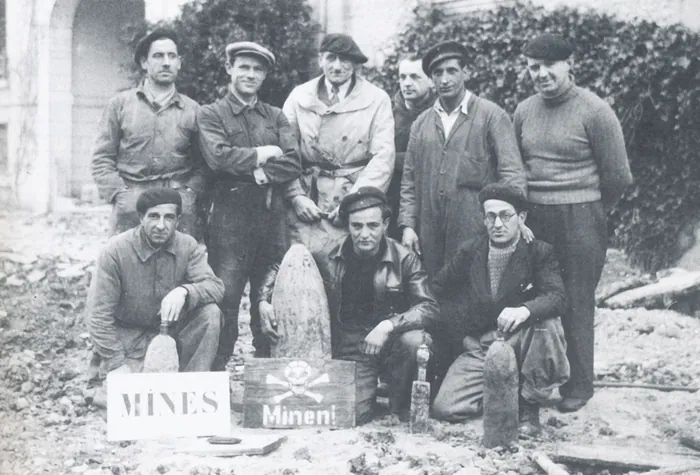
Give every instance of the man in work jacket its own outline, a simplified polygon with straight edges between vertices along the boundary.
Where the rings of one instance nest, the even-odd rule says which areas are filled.
[[[302,242],[311,251],[322,248],[326,242],[343,239],[347,234],[337,219],[338,206],[345,195],[364,186],[373,186],[387,192],[394,166],[394,123],[389,95],[356,74],[356,68],[367,60],[351,37],[341,34],[328,34],[321,42],[319,59],[323,75],[299,86],[293,90],[284,105],[283,110],[296,133],[304,172],[301,178],[292,182],[285,193],[292,209],[288,213],[290,238],[292,242]]]
[[[432,281],[438,297],[453,293],[465,293],[471,305],[463,307],[459,327],[452,327],[452,337],[458,339],[463,352],[450,367],[433,404],[433,414],[436,418],[455,422],[479,415],[483,405],[485,355],[499,331],[515,351],[520,375],[520,430],[522,435],[533,437],[540,433],[539,406],[550,398],[553,391],[567,381],[570,369],[566,354],[566,342],[560,317],[566,309],[564,287],[552,246],[536,239],[528,243],[522,238],[520,229],[526,218],[529,204],[521,190],[508,185],[493,183],[483,188],[479,195],[488,236],[466,243]]]
[[[240,301],[246,285],[250,279],[251,289],[258,289],[260,280],[271,263],[279,261],[286,251],[285,238],[283,192],[287,183],[299,177],[301,170],[293,131],[281,110],[259,101],[257,94],[269,70],[275,63],[275,56],[267,49],[253,42],[230,43],[226,48],[226,69],[231,78],[229,89],[225,97],[212,104],[202,107],[198,116],[203,157],[215,176],[213,186],[213,202],[208,227],[208,239],[209,261],[214,271],[224,282],[226,289],[222,307],[224,322],[218,355],[214,365],[215,369],[223,369],[231,355],[238,336],[238,316]],[[251,308],[251,327],[256,356],[266,356],[269,351],[267,341],[260,333],[259,315],[256,308]]]
[[[312,253],[324,282],[330,310],[333,359],[356,361],[356,419],[358,424],[369,422],[373,417],[379,373],[388,385],[391,411],[403,419],[408,417],[410,406],[410,388],[416,373],[416,352],[421,343],[431,344],[430,336],[424,331],[430,327],[437,316],[438,307],[427,284],[427,275],[417,255],[411,252],[386,235],[391,213],[385,194],[377,188],[363,186],[355,192],[346,195],[340,206],[339,218],[344,222],[349,235],[344,241]],[[257,301],[262,317],[263,332],[272,340],[278,339],[274,311],[270,303],[277,269],[273,267],[267,278]]]

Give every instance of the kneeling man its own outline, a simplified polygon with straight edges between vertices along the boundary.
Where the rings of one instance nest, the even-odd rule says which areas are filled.
[[[183,207],[179,191],[168,188],[151,188],[139,194],[136,205],[141,225],[111,238],[99,259],[88,296],[87,315],[89,331],[96,351],[101,357],[102,361],[99,373],[103,376],[110,371],[137,372],[141,370],[144,356],[150,340],[158,333],[161,320],[170,322],[172,335],[177,342],[181,371],[210,371],[217,349],[222,316],[218,304],[223,299],[224,285],[208,265],[206,253],[191,236],[175,231]]]
[[[550,245],[537,239],[527,244],[520,234],[527,215],[528,203],[522,191],[506,184],[494,183],[483,188],[478,197],[483,209],[488,236],[462,248],[434,278],[436,294],[440,297],[453,292],[466,292],[471,307],[465,309],[463,352],[450,367],[434,403],[433,417],[450,421],[461,421],[482,413],[484,360],[487,351],[499,331],[503,333],[515,352],[520,372],[520,429],[522,435],[535,436],[542,430],[539,421],[539,405],[548,400],[553,391],[568,380],[570,369],[566,354],[566,344],[560,316],[566,309],[565,292],[558,265]]]
[[[392,215],[385,193],[375,187],[363,187],[345,196],[339,207],[339,217],[350,235],[339,244],[331,245],[313,254],[323,279],[330,307],[333,359],[356,361],[356,420],[359,425],[372,419],[379,373],[388,384],[391,411],[403,418],[409,416],[411,384],[416,374],[416,352],[421,343],[431,344],[429,335],[424,332],[437,317],[438,307],[427,284],[427,275],[417,255],[385,235]],[[268,274],[258,302],[263,331],[272,341],[278,338],[274,313],[270,303],[276,270]]]

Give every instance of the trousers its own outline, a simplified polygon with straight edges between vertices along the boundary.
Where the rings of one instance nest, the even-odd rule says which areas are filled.
[[[514,349],[520,376],[520,395],[527,401],[533,403],[542,403],[548,400],[554,389],[559,387],[569,379],[570,368],[566,355],[566,343],[562,326],[559,317],[544,320],[518,330],[508,336],[507,341]],[[450,367],[434,401],[432,410],[434,418],[454,422],[458,422],[481,414],[483,409],[484,365],[487,351],[496,338],[496,331],[489,331],[479,337],[466,336],[463,341],[464,351]]]
[[[250,281],[250,324],[256,356],[269,356],[270,350],[268,341],[262,333],[257,297],[261,282],[270,266],[281,261],[286,251],[285,224],[282,196],[275,191],[268,208],[265,187],[246,183],[234,188],[219,187],[214,190],[212,207],[207,231],[208,261],[214,272],[225,284],[225,294],[221,307],[224,320],[217,357],[214,366],[218,370],[223,369],[231,356],[239,334],[238,325],[239,308],[246,285]]]
[[[115,235],[137,226],[140,224],[140,218],[136,208],[136,203],[141,192],[149,188],[160,188],[167,187],[177,189],[182,199],[182,209],[178,224],[178,230],[199,239],[201,237],[197,221],[198,213],[196,193],[181,186],[179,182],[169,179],[144,182],[128,182],[128,187],[117,192],[113,200],[112,212],[110,218],[110,235]]]
[[[376,399],[377,384],[380,372],[389,387],[389,400],[392,413],[400,413],[410,410],[410,395],[412,384],[417,372],[416,353],[419,347],[424,341],[430,344],[430,337],[421,330],[414,330],[398,334],[392,334],[387,341],[378,355],[366,355],[360,351],[360,345],[371,329],[344,329],[339,331],[339,336],[333,352],[333,358],[355,362],[356,388],[356,424],[364,424],[372,420]]]
[[[537,237],[553,245],[556,258],[560,264],[569,306],[569,310],[562,315],[562,321],[567,341],[567,352],[571,367],[571,378],[560,390],[561,396],[588,399],[593,396],[594,366],[594,336],[595,290],[598,284],[605,261],[608,240],[606,218],[601,201],[587,203],[556,205],[534,205],[528,215],[527,223]]]

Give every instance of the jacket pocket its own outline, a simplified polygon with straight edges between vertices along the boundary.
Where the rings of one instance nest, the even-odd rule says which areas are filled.
[[[458,170],[457,183],[457,187],[464,187],[480,189],[487,184],[489,169],[489,161],[486,155],[478,155],[465,154],[460,162]]]

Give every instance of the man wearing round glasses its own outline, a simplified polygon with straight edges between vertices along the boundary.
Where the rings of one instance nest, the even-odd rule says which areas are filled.
[[[493,183],[483,188],[479,194],[488,236],[474,242],[467,242],[434,278],[434,289],[438,298],[464,292],[470,305],[464,308],[457,328],[450,329],[461,341],[462,353],[450,367],[434,402],[433,416],[439,419],[458,422],[480,414],[483,406],[483,381],[484,359],[489,347],[500,331],[514,349],[520,371],[520,431],[526,437],[540,434],[539,406],[550,398],[554,390],[568,381],[570,369],[566,354],[566,343],[560,316],[566,309],[565,290],[551,245],[539,240],[527,242],[521,236],[521,227],[525,221],[529,204],[521,189],[501,183]]]

